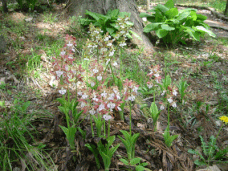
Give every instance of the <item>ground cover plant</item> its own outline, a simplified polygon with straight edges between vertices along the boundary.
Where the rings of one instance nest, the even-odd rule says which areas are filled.
[[[226,170],[227,157],[227,95],[228,75],[227,50],[227,38],[219,38],[215,39],[205,36],[200,43],[191,42],[184,46],[179,44],[173,49],[157,46],[156,51],[144,53],[144,49],[135,49],[128,44],[129,40],[127,36],[130,30],[129,16],[118,16],[116,26],[120,28],[112,35],[100,27],[89,24],[89,34],[80,28],[80,21],[72,17],[67,20],[53,11],[48,20],[45,13],[31,22],[24,20],[17,23],[13,20],[14,13],[4,15],[4,19],[0,15],[1,25],[0,32],[9,43],[6,53],[2,54],[0,73],[0,159],[4,162],[0,164],[0,170],[111,170],[115,169],[124,170],[195,170],[215,165],[222,170]],[[15,13],[25,18],[32,14],[20,13]],[[59,16],[54,23],[53,16]]]

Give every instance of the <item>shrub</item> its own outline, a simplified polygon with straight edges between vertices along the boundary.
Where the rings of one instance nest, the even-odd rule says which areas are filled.
[[[156,35],[161,39],[167,44],[175,45],[179,42],[186,44],[185,39],[189,38],[193,38],[193,40],[200,41],[200,38],[204,36],[206,32],[209,36],[215,37],[216,36],[213,32],[209,30],[209,26],[203,21],[207,19],[207,17],[205,16],[200,14],[196,14],[197,10],[189,8],[178,11],[178,9],[174,7],[174,3],[173,0],[168,0],[166,4],[164,5],[158,4],[157,6],[147,12],[152,12],[152,14],[142,13],[141,12],[140,17],[146,17],[149,22],[152,22],[146,26],[144,29],[144,32],[149,33],[147,32],[155,31]]]

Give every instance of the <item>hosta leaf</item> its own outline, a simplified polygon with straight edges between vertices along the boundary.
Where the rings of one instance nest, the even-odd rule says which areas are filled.
[[[198,41],[200,40],[200,34],[196,32],[195,31],[195,30],[189,27],[186,27],[186,28],[185,32],[189,34],[188,35],[192,37],[194,39]]]
[[[119,13],[119,9],[115,9],[109,12],[109,10],[107,14],[111,17],[114,18],[117,18]]]
[[[168,0],[165,5],[165,7],[170,8],[174,8],[174,4],[173,0]]]
[[[133,158],[130,162],[131,165],[135,165],[139,163],[140,163],[141,159],[142,158]]]
[[[146,13],[140,13],[140,15],[139,15],[141,18],[146,17],[151,17],[151,15]]]
[[[188,11],[183,11],[185,12],[179,13],[179,15],[176,19],[180,21],[187,18],[190,14],[192,12]]]
[[[155,8],[162,12],[164,15],[166,12],[167,11],[170,9],[165,6],[160,4],[158,4]]]
[[[143,29],[145,33],[148,33],[154,30],[153,27],[153,23],[148,24],[145,28],[144,26],[144,29]]]
[[[110,36],[111,34],[112,36],[115,31],[115,29],[110,27],[108,27],[105,29],[109,32]]]
[[[156,35],[160,38],[161,38],[165,37],[168,33],[168,31],[163,29],[159,29],[157,30],[156,31]]]
[[[122,158],[120,159],[118,159],[126,165],[128,165],[128,161]]]
[[[196,11],[191,11],[190,16],[191,16],[191,20],[196,21],[197,20],[197,16]]]
[[[175,30],[175,28],[174,27],[170,27],[170,26],[166,24],[162,24],[161,27],[163,29],[168,31]]]
[[[197,14],[197,19],[202,20],[203,21],[207,19],[207,16],[201,14]]]
[[[167,11],[166,11],[165,15],[169,18],[174,18],[177,14],[178,16],[178,9],[176,8],[172,8],[170,9]]]
[[[207,33],[208,34],[212,37],[216,37],[216,35],[211,31],[207,29],[202,26],[196,26],[196,29]]]

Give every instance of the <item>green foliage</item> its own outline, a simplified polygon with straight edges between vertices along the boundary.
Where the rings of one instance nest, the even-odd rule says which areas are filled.
[[[165,130],[164,133],[163,138],[164,136],[165,143],[167,147],[171,147],[172,146],[172,142],[179,136],[177,135],[172,135],[171,137],[169,130],[170,132],[169,126],[170,125],[168,125]]]
[[[90,23],[97,27],[100,27],[103,32],[103,34],[106,34],[108,31],[111,36],[113,36],[119,29],[120,31],[120,27],[119,27],[115,24],[118,22],[118,18],[120,17],[123,18],[126,16],[128,16],[130,19],[130,13],[124,12],[119,12],[119,9],[115,9],[113,10],[109,10],[106,15],[101,14],[89,11],[86,10],[86,15],[90,17],[88,18],[82,18],[79,20],[81,25],[84,26],[89,26]],[[129,25],[133,25],[133,23],[129,22],[126,23]]]
[[[206,33],[210,36],[215,37],[215,34],[211,31],[209,30],[209,26],[203,21],[207,19],[207,17],[201,14],[196,14],[197,10],[192,9],[188,8],[183,10],[178,11],[178,9],[174,7],[174,5],[173,0],[168,0],[166,4],[164,5],[159,4],[151,10],[147,11],[152,13],[153,14],[142,13],[141,12],[140,17],[146,17],[149,22],[152,22],[144,28],[144,32],[149,33],[147,32],[155,31],[156,35],[161,39],[167,44],[175,45],[176,44],[180,42],[186,44],[185,39],[189,38],[193,38],[193,40],[200,41],[200,37],[203,37]]]
[[[226,161],[222,161],[223,159],[227,159],[226,153],[227,155],[228,151],[228,146],[223,149],[219,149],[217,145],[216,144],[216,138],[212,135],[210,138],[210,142],[209,140],[208,144],[205,142],[202,136],[199,136],[201,141],[202,146],[201,144],[203,154],[197,150],[189,149],[188,152],[195,155],[199,156],[199,159],[195,160],[194,163],[199,166],[204,165],[211,165],[212,163],[213,162],[218,163],[222,162],[227,163]]]
[[[182,78],[178,86],[178,89],[181,96],[181,102],[183,102],[184,98],[184,97],[186,93],[185,91],[188,86],[189,86],[186,81],[182,80],[184,79]]]
[[[26,0],[24,4],[23,2],[25,1],[21,0],[16,0],[18,4],[20,9],[23,9],[23,5],[24,6],[28,8],[30,8],[28,9],[33,11],[37,2],[37,0]]]
[[[135,145],[138,138],[140,134],[138,133],[137,133],[133,135],[132,135],[126,131],[122,130],[119,131],[123,134],[124,138],[123,138],[119,136],[117,137],[121,140],[125,147],[127,152],[128,158],[129,161],[135,157]]]
[[[157,122],[160,112],[159,110],[158,112],[157,104],[156,106],[155,102],[152,102],[151,106],[150,107],[150,113],[153,120],[154,131],[156,131],[157,127]]]
[[[148,164],[144,162],[144,163],[139,162],[141,161],[141,158],[134,158],[129,161],[123,158],[121,158],[120,161],[122,162],[127,166],[129,166],[133,167],[131,166],[135,167],[135,170],[138,171],[149,171],[151,170],[144,167],[148,165]]]

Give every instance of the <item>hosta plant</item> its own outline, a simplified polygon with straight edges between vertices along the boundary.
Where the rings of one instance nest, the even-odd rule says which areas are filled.
[[[127,20],[130,18],[130,13],[124,12],[119,12],[119,9],[115,9],[113,10],[109,10],[106,15],[101,14],[93,12],[86,10],[86,12],[85,14],[90,18],[81,18],[80,20],[80,24],[83,26],[89,26],[90,22],[91,23],[95,26],[101,28],[101,29],[103,32],[103,34],[106,34],[108,31],[111,36],[115,35],[114,34],[114,33],[121,29],[116,23],[120,21],[122,17],[123,18],[128,17],[128,19],[126,19],[128,25],[131,26],[133,25],[133,23]]]
[[[147,12],[151,12],[151,14],[146,13],[142,13],[141,12],[140,17],[146,17],[148,22],[152,22],[146,26],[144,29],[144,32],[149,33],[147,32],[155,31],[156,35],[161,39],[167,44],[175,45],[176,44],[180,42],[186,44],[185,40],[188,38],[192,38],[193,40],[200,41],[200,38],[203,37],[207,33],[209,36],[214,37],[216,36],[213,32],[209,30],[209,26],[205,23],[204,22],[207,18],[207,17],[201,14],[196,14],[197,10],[189,8],[188,8],[178,11],[178,9],[174,7],[174,3],[173,0],[168,0],[166,4],[164,5],[158,4],[157,6]]]

